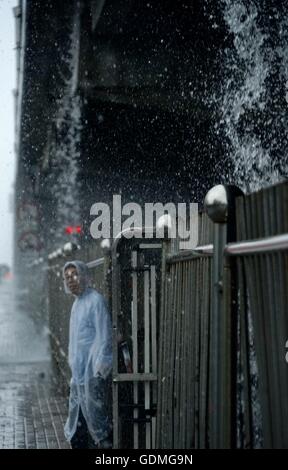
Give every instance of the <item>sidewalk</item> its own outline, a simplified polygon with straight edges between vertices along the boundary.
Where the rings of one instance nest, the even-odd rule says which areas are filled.
[[[21,310],[14,295],[12,281],[0,285],[0,448],[28,449],[45,448],[70,448],[64,436],[63,427],[67,414],[67,401],[56,389],[51,371],[48,340],[42,328],[37,329],[32,320],[26,312]]]

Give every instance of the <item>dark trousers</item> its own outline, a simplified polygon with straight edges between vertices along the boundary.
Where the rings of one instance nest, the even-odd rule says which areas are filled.
[[[75,434],[73,436],[70,441],[72,449],[96,449],[97,447],[92,438],[88,430],[87,424],[82,412],[81,408],[80,407],[79,412],[77,427]]]

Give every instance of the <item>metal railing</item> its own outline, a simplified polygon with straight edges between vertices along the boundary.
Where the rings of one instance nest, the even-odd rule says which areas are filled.
[[[213,223],[212,245],[185,253],[170,254],[169,250],[164,254],[160,330],[159,388],[157,422],[157,447],[175,448],[288,447],[288,439],[285,426],[288,421],[288,366],[285,362],[285,346],[288,336],[288,319],[287,315],[288,295],[288,187],[286,182],[246,197],[234,188],[222,187],[219,200],[219,187],[211,191],[206,201],[206,209]]]
[[[288,447],[286,428],[288,420],[288,366],[285,360],[285,348],[288,338],[288,319],[287,315],[288,295],[288,184],[282,184],[247,196],[223,187],[221,199],[217,204],[217,191],[210,193],[206,203],[207,214],[200,214],[199,245],[196,249],[175,252],[168,239],[150,241],[145,238],[126,239],[119,235],[110,250],[103,254],[99,246],[93,245],[79,251],[77,257],[85,261],[93,274],[95,286],[108,297],[113,317],[113,335],[114,439],[115,447],[200,448],[219,448]],[[62,290],[61,262],[55,257],[49,261],[49,325],[53,355],[57,366],[68,383],[67,349],[71,301]],[[132,370],[125,370],[118,345],[126,343],[131,355]],[[155,253],[162,252],[161,266],[155,262]],[[147,342],[145,338],[150,337],[153,328],[153,341]],[[144,235],[142,229],[138,229],[138,236]]]

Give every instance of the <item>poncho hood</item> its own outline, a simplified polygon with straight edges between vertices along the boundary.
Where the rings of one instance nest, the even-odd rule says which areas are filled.
[[[66,262],[63,268],[64,287],[67,294],[72,294],[72,293],[68,286],[64,277],[65,270],[69,267],[75,267],[76,270],[79,278],[80,288],[82,294],[89,286],[90,288],[90,282],[89,271],[87,266],[84,262],[77,260]]]

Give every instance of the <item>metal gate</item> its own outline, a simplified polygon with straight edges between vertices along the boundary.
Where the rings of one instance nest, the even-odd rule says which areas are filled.
[[[113,402],[114,448],[155,448],[156,430],[157,376],[157,349],[159,306],[159,290],[161,255],[162,244],[152,239],[145,239],[140,230],[137,238],[122,238],[123,233],[115,240],[112,249],[112,308],[113,330]],[[136,233],[134,228],[130,233]]]

